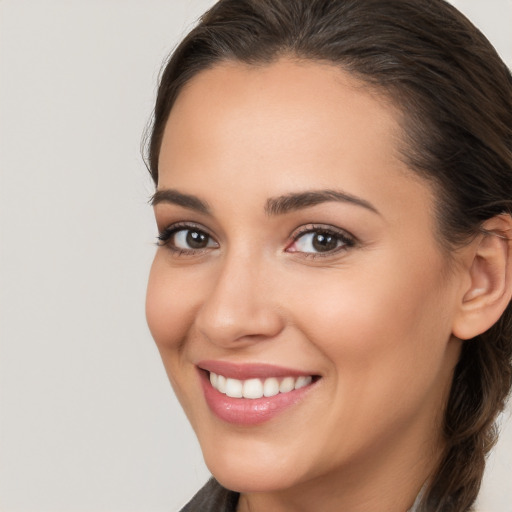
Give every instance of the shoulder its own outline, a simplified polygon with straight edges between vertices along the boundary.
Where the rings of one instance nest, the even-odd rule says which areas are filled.
[[[211,478],[199,491],[192,499],[180,512],[236,512],[239,497],[238,493],[226,489],[219,484],[215,479]]]

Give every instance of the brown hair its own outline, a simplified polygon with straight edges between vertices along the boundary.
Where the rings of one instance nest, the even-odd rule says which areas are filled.
[[[158,180],[158,160],[164,128],[175,99],[185,84],[198,73],[222,61],[232,60],[250,64],[270,63],[283,56],[333,63],[385,94],[400,108],[404,116],[402,153],[410,167],[437,187],[437,214],[441,241],[450,249],[478,232],[483,221],[501,213],[512,214],[512,76],[488,40],[459,12],[443,0],[220,0],[200,21],[173,53],[161,77],[147,152],[148,167],[156,184]],[[487,455],[495,440],[495,419],[504,406],[512,384],[512,312],[510,304],[499,321],[485,333],[464,343],[460,360],[456,368],[444,419],[445,452],[423,498],[421,509],[430,512],[463,512],[470,508],[478,494]]]

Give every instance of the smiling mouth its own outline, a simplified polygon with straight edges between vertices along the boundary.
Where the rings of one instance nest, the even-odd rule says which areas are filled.
[[[227,423],[240,426],[255,426],[271,420],[278,415],[302,402],[312,391],[322,376],[304,373],[296,370],[265,364],[250,364],[240,365],[219,361],[204,361],[197,365],[206,403],[215,416]]]
[[[290,392],[310,385],[313,381],[314,377],[310,375],[297,377],[289,376],[279,378],[275,377],[270,377],[263,379],[257,378],[253,378],[242,380],[227,377],[213,372],[209,372],[209,379],[213,388],[225,395],[232,398],[259,399],[265,397],[272,397],[281,394],[285,394]]]

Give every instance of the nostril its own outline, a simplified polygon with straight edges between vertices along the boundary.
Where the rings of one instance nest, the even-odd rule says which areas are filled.
[[[200,333],[212,343],[225,347],[239,346],[243,343],[258,343],[276,337],[282,330],[285,324],[279,314],[274,310],[263,305],[259,308],[248,305],[237,307],[227,310],[219,311],[219,304],[207,306],[196,315],[196,324]]]

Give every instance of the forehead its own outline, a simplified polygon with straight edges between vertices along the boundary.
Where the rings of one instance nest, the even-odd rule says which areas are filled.
[[[221,184],[241,196],[250,189],[253,197],[261,192],[261,202],[266,197],[289,193],[290,189],[340,189],[369,200],[372,204],[401,201],[405,205],[413,188],[428,204],[431,193],[429,185],[408,169],[398,151],[401,135],[400,114],[384,96],[378,95],[352,76],[333,65],[314,62],[283,59],[268,65],[250,66],[238,63],[223,63],[200,73],[189,82],[181,92],[170,114],[164,134],[159,163],[160,175],[159,188],[177,188],[203,196],[212,195]]]
[[[166,131],[175,141],[179,133],[173,132],[175,125],[181,134],[189,127],[198,136],[207,134],[210,140],[218,134],[224,138],[231,136],[234,143],[244,135],[258,135],[255,141],[260,145],[266,142],[268,150],[272,149],[271,141],[281,144],[314,139],[314,130],[323,130],[318,135],[337,147],[352,144],[357,137],[376,138],[387,144],[390,151],[396,148],[396,138],[400,136],[399,121],[400,113],[383,94],[378,95],[375,90],[332,64],[301,60],[281,59],[271,64],[254,66],[236,62],[225,62],[200,73],[184,86],[174,105],[167,123]],[[209,130],[214,126],[223,130],[213,133]],[[350,125],[350,136],[344,129]],[[277,142],[273,135],[279,135]]]

